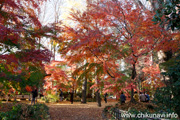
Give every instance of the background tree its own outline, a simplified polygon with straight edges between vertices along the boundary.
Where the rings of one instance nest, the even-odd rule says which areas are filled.
[[[163,48],[158,47],[163,44],[168,40],[172,38],[171,34],[164,30],[158,25],[154,25],[152,18],[153,14],[148,10],[144,10],[140,7],[132,8],[133,2],[106,1],[100,1],[99,3],[95,3],[89,4],[89,11],[85,11],[84,13],[76,12],[72,13],[72,20],[75,20],[75,27],[64,26],[64,31],[65,31],[62,35],[62,47],[61,51],[65,58],[72,62],[75,61],[82,61],[85,59],[89,61],[89,64],[96,63],[98,70],[101,66],[103,72],[103,76],[109,75],[107,79],[115,81],[122,80],[123,76],[127,76],[127,75],[117,70],[123,66],[117,62],[123,59],[131,65],[131,82],[127,82],[126,86],[133,85],[137,81],[136,66],[139,62],[138,60],[142,57],[147,55],[154,50],[159,50]]]
[[[158,22],[166,26],[167,29],[170,29],[174,31],[174,30],[178,30],[180,29],[179,25],[180,27],[180,15],[179,17],[180,11],[180,5],[179,7],[180,1],[178,0],[170,0],[166,1],[162,0],[158,0],[158,4],[159,3],[157,8],[155,9],[156,11],[156,13],[153,19],[153,21],[157,23]]]

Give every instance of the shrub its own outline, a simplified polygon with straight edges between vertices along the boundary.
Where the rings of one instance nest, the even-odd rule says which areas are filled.
[[[46,103],[53,102],[58,102],[59,98],[59,96],[57,95],[49,94],[48,93],[46,97],[45,95],[45,101]]]
[[[49,108],[44,104],[35,104],[34,106],[23,104],[25,105],[21,104],[18,104],[20,105],[13,106],[12,110],[11,110],[7,112],[0,112],[0,119],[5,120],[26,120],[24,119],[31,120],[42,120],[49,119],[50,116],[48,110],[49,112]]]
[[[104,110],[102,110],[106,113],[114,106],[110,105],[112,106],[105,106]]]
[[[49,109],[45,104],[36,104],[33,106],[28,106],[27,109],[27,114],[26,114],[28,118],[35,119],[36,120],[47,119],[49,116],[49,111],[48,113]]]
[[[22,112],[21,105],[16,105],[18,106],[13,106],[12,110],[5,113],[6,112],[1,112],[0,115],[0,119],[5,120],[16,120],[20,119]]]

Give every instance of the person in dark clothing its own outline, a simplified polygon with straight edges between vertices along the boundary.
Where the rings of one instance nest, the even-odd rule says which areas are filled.
[[[104,100],[106,104],[107,102],[107,98],[108,94],[106,92],[104,95]]]
[[[150,100],[150,96],[147,94],[145,94],[146,98],[146,102],[149,102]]]
[[[32,98],[31,105],[32,105],[33,101],[35,105],[35,100],[38,95],[37,89],[36,89],[32,91]]]
[[[121,105],[125,103],[126,99],[126,97],[123,93],[122,91],[120,97]]]
[[[71,96],[70,97],[71,104],[73,104],[73,96],[74,92],[72,90],[70,93]]]

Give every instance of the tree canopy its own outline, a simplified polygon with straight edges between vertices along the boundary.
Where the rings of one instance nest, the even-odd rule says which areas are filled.
[[[55,29],[50,25],[46,26],[42,26],[37,15],[40,9],[40,5],[45,1],[39,0],[28,0],[24,1],[14,0],[1,0],[0,3],[0,59],[0,72],[1,70],[0,76],[0,80],[5,86],[4,82],[11,83],[15,82],[18,85],[16,82],[20,83],[22,83],[21,87],[25,87],[26,83],[26,82],[30,82],[32,79],[35,83],[32,85],[37,85],[39,81],[42,81],[44,75],[45,75],[42,62],[49,62],[51,57],[51,54],[49,50],[45,48],[40,44],[39,39],[42,37],[48,37],[52,38],[55,37],[54,34]],[[31,77],[35,76],[38,78],[34,79]],[[30,80],[30,81],[26,81],[26,80]],[[25,83],[21,82],[24,81]]]

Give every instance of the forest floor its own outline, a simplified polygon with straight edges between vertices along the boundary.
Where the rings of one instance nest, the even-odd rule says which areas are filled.
[[[118,103],[119,102],[114,99],[108,99],[108,103],[105,103],[102,99],[101,104],[103,106],[99,107],[97,106],[97,102],[88,102],[85,104],[81,104],[81,102],[74,102],[72,105],[70,101],[65,101],[54,103],[45,103],[49,108],[49,112],[50,114],[51,120],[103,120],[102,113],[105,107],[108,106],[115,106],[122,110],[126,110],[126,111],[132,108],[134,108],[138,110],[145,110],[149,109],[152,113],[154,111],[153,109],[155,106],[151,103],[145,103],[139,102],[135,104],[134,103],[130,103],[128,99],[126,103],[126,104],[121,105],[116,103]],[[12,101],[7,103],[6,101],[5,101],[0,104],[0,112],[1,111],[6,112],[12,109],[13,104],[14,105]],[[19,103],[31,104],[31,101],[25,100],[23,100],[18,102]],[[44,102],[40,100],[38,100],[38,103],[44,103]],[[5,107],[1,107],[2,105]]]
[[[101,104],[103,106],[99,107],[97,106],[97,102],[87,102],[86,104],[82,104],[79,102],[75,102],[72,104],[71,105],[70,101],[64,101],[56,103],[44,103],[49,107],[49,111],[51,118],[51,120],[103,120],[102,116],[102,112],[106,105],[107,106],[114,105],[119,101],[113,100],[109,100],[108,103],[104,103],[106,102],[102,101]],[[13,103],[14,102],[10,102],[6,103],[5,101],[0,104],[5,106],[6,107],[1,107],[0,111],[6,112],[12,109]],[[20,101],[19,103],[31,104],[31,102],[27,100],[25,101]]]
[[[105,106],[114,105],[118,102],[112,102],[104,103],[104,100],[101,104],[103,105],[100,107],[98,107],[96,102],[87,102],[87,104],[82,104],[79,102],[75,102],[72,104],[69,102],[68,102],[64,101],[66,102],[62,102],[55,104],[46,104],[49,106],[49,110],[51,117],[52,120],[102,120],[102,112],[105,107]]]

